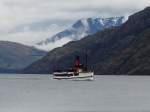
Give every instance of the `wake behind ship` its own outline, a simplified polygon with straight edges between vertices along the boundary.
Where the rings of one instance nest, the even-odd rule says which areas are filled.
[[[92,70],[88,69],[86,68],[88,67],[85,67],[81,64],[78,56],[76,56],[75,66],[73,67],[71,67],[65,70],[54,70],[53,77],[53,79],[57,79],[61,80],[62,79],[77,80],[93,80],[94,78],[93,79],[94,73]]]

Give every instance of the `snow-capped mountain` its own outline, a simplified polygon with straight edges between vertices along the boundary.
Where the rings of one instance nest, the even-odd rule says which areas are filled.
[[[102,30],[109,27],[114,26],[118,26],[125,22],[125,19],[122,15],[121,17],[117,17],[105,18],[106,19],[102,18],[87,18],[79,20],[74,24],[72,26],[61,32],[43,41],[36,44],[38,45],[35,45],[39,48],[46,50],[50,50],[56,47],[59,47],[67,43],[68,42],[73,40],[74,41],[79,40],[84,37],[88,35],[91,35],[96,33],[97,31]]]

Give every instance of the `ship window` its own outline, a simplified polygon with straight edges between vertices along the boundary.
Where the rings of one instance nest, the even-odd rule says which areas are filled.
[[[76,73],[75,72],[74,76],[78,76],[80,74]]]
[[[80,64],[79,67],[82,68],[83,68],[83,65]]]

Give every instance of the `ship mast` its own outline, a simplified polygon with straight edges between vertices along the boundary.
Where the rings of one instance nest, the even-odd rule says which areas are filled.
[[[86,47],[86,72],[87,70],[87,45]]]

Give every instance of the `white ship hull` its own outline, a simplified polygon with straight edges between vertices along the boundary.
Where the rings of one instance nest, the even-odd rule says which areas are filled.
[[[94,72],[85,72],[81,73],[77,74],[79,75],[75,75],[72,73],[67,73],[67,76],[61,76],[60,77],[61,73],[54,73],[53,79],[57,79],[60,80],[64,79],[69,80],[94,80],[93,76],[94,74]],[[59,76],[56,75],[59,74]],[[63,74],[64,74],[64,73],[63,72]],[[72,75],[72,76],[71,77],[71,75]]]

